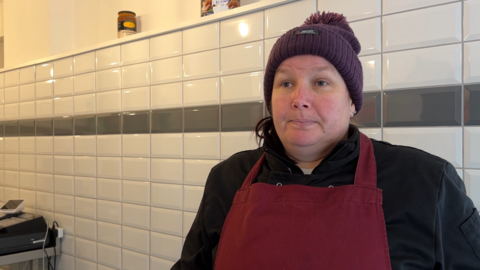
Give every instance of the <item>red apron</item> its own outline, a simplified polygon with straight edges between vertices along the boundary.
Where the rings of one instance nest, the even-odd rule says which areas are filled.
[[[215,262],[215,269],[241,270],[292,269],[306,270],[313,269],[344,270],[382,270],[391,269],[384,217],[382,207],[382,191],[376,187],[376,164],[371,141],[360,132],[360,153],[353,185],[325,188],[297,185],[278,186],[262,183],[253,184],[265,158],[265,153],[255,165],[236,194],[231,208],[224,223]]]

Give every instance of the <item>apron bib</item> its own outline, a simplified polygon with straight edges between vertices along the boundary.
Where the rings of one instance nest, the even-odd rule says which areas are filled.
[[[242,270],[290,269],[383,270],[391,269],[382,204],[382,191],[376,187],[376,166],[372,144],[369,138],[360,132],[360,153],[355,176],[354,185],[349,185],[330,188],[323,188],[300,185],[278,186],[262,183],[252,185],[265,159],[265,154],[259,159],[246,178],[241,188],[237,192],[224,224],[221,235],[215,261],[215,269]]]

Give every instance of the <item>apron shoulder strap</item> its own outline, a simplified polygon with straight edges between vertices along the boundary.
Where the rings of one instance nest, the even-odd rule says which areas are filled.
[[[367,136],[360,132],[360,153],[359,157],[354,181],[355,185],[368,186],[377,187],[377,177],[376,162],[374,154],[373,146],[371,140]]]
[[[260,158],[256,163],[252,169],[250,171],[242,185],[242,189],[248,188],[252,185],[258,174],[262,166],[265,159],[265,151]]]

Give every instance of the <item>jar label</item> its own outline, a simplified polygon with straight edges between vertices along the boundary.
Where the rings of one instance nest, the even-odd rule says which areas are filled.
[[[135,22],[127,20],[119,22],[118,23],[118,31],[125,30],[129,30],[137,32],[136,31],[136,26]]]

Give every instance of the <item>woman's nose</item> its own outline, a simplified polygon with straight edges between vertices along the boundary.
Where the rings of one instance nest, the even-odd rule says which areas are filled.
[[[303,108],[309,108],[311,105],[311,96],[306,86],[300,85],[299,84],[293,93],[293,100],[292,105],[293,107],[298,109]]]

